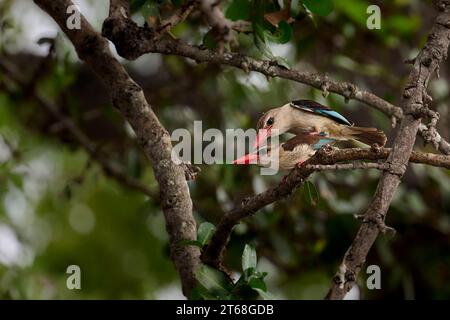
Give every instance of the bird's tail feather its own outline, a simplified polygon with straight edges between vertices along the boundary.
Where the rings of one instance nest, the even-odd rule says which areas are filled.
[[[348,126],[341,130],[341,134],[346,136],[350,139],[354,139],[370,146],[376,144],[380,146],[384,146],[387,140],[386,136],[383,131],[376,128],[358,127],[350,127]]]

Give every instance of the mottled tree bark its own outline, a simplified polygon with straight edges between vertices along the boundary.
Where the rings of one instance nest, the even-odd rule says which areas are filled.
[[[192,211],[192,204],[183,167],[174,164],[171,160],[171,152],[172,148],[170,136],[158,119],[145,98],[141,88],[131,79],[121,64],[114,58],[109,49],[108,41],[92,28],[90,24],[82,17],[80,30],[67,28],[66,21],[68,17],[67,8],[74,3],[69,0],[35,0],[35,2],[55,20],[73,44],[80,58],[86,62],[103,82],[111,98],[114,105],[131,125],[144,152],[151,161],[155,176],[159,184],[161,204],[166,220],[166,225],[170,238],[171,256],[180,275],[184,294],[189,297],[192,288],[196,285],[195,270],[200,261],[200,254],[199,249],[193,246],[181,246],[180,241],[186,239],[196,239],[196,224]],[[119,10],[122,14],[126,14],[128,1],[114,1],[111,10]]]

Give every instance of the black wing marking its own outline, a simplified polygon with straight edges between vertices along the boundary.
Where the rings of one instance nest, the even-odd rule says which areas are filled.
[[[291,106],[295,108],[296,108],[311,112],[314,112],[314,110],[333,110],[329,107],[321,104],[315,101],[311,100],[296,100],[291,102]]]

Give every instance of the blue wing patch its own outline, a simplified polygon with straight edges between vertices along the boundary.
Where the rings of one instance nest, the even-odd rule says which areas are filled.
[[[350,126],[352,125],[347,119],[337,112],[332,110],[331,111],[329,110],[318,109],[314,111],[317,112],[315,113],[321,114],[330,118],[337,120],[337,122],[343,123],[348,125]]]
[[[324,146],[328,144],[337,141],[334,139],[327,139],[323,138],[325,139],[320,139],[318,142],[313,145],[313,149],[317,150]]]

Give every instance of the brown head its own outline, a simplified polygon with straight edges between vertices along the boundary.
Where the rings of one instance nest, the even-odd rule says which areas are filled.
[[[280,135],[286,132],[290,129],[291,122],[291,118],[289,114],[292,110],[288,103],[281,107],[271,109],[265,113],[261,116],[257,123],[257,129],[258,133],[256,141],[254,148],[258,148],[263,141],[269,137],[276,135]]]

